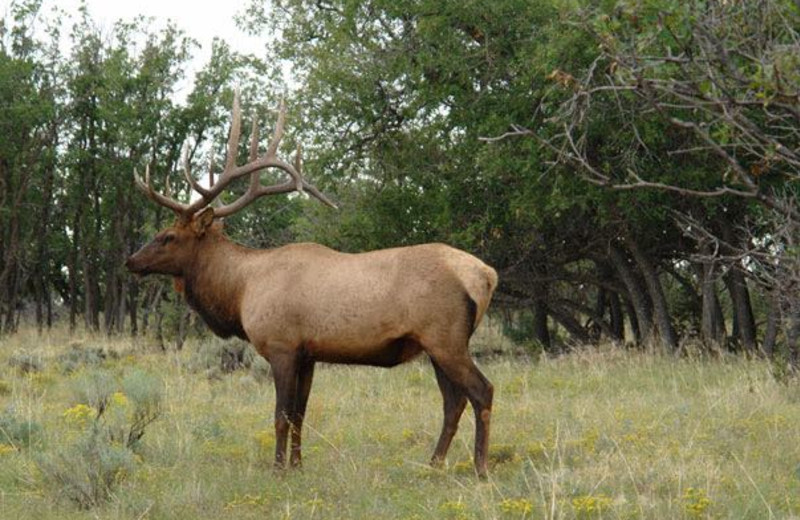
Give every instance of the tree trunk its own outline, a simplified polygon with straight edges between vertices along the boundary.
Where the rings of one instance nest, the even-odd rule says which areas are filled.
[[[188,305],[184,304],[180,316],[178,326],[178,331],[176,339],[176,349],[180,351],[184,345],[188,332],[189,324],[190,326],[192,312]]]
[[[552,348],[552,346],[548,324],[548,307],[545,300],[536,298],[533,303],[533,310],[534,330],[533,330],[535,339],[542,347],[545,351],[550,352]]]
[[[789,362],[794,370],[800,368],[800,304],[794,302],[788,316],[786,339],[786,345]]]
[[[642,250],[637,241],[629,233],[626,237],[626,242],[643,277],[653,306],[653,314],[655,322],[662,344],[672,351],[677,351],[678,345],[678,340],[672,323],[663,289],[656,269],[646,252]]]
[[[575,343],[582,345],[585,345],[591,343],[591,339],[584,328],[576,318],[569,312],[559,307],[549,306],[550,314],[556,322],[560,324],[570,335]]]
[[[695,264],[701,293],[701,322],[700,327],[701,341],[707,346],[721,348],[725,345],[726,333],[724,319],[716,289],[717,263],[710,259],[701,263]],[[704,245],[700,247],[703,258],[709,258],[713,253],[709,245]]]
[[[611,285],[613,278],[613,269],[607,263],[595,261],[600,282],[598,289],[596,304],[596,314],[603,320],[607,310],[609,315],[607,328],[610,339],[615,342],[624,342],[624,324],[622,311],[619,296],[614,290],[608,289],[605,285]]]
[[[130,278],[127,282],[128,286],[127,297],[128,301],[127,306],[129,316],[130,328],[130,334],[134,337],[138,336],[139,332],[138,314],[139,300],[139,288],[138,284],[134,279]]]
[[[97,279],[97,273],[89,258],[85,247],[81,249],[80,255],[82,264],[83,272],[84,306],[84,319],[87,329],[94,331],[99,331],[100,327],[99,318],[99,299]]]
[[[748,290],[743,274],[739,271],[737,267],[733,267],[728,272],[724,278],[732,303],[735,323],[736,339],[740,342],[743,349],[748,352],[753,353],[757,350],[756,333],[756,327]]]
[[[78,272],[78,251],[79,247],[77,243],[77,238],[79,234],[77,229],[73,227],[74,231],[73,240],[68,269],[69,303],[69,326],[70,332],[74,332],[77,324],[78,304],[78,290],[77,286]]]
[[[616,342],[624,343],[625,339],[624,316],[619,294],[610,290],[608,293],[609,313],[609,318],[612,340]]]
[[[766,325],[762,347],[763,354],[772,359],[776,351],[776,344],[782,320],[782,312],[780,296],[777,291],[773,290],[770,299]]]
[[[730,267],[724,278],[725,283],[732,301],[733,311],[733,337],[740,342],[742,348],[748,352],[753,353],[757,350],[756,327],[746,281],[740,263],[734,263]],[[730,254],[737,255],[748,248],[747,240],[726,220],[722,219],[719,223],[724,243]]]
[[[609,255],[610,263],[616,271],[627,291],[628,297],[627,301],[634,311],[628,313],[631,318],[631,326],[639,344],[647,345],[651,340],[653,334],[652,305],[646,290],[634,272],[630,260],[622,248],[614,243],[609,248]]]

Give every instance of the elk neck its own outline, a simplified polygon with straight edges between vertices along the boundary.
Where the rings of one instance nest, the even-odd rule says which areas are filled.
[[[185,271],[182,279],[185,297],[190,306],[198,313],[214,333],[223,338],[235,336],[248,341],[241,322],[241,301],[247,279],[241,264],[256,251],[232,242],[219,232],[211,232],[198,242],[197,251],[192,263]]]

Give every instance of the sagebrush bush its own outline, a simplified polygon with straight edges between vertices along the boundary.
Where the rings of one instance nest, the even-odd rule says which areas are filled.
[[[94,422],[76,442],[37,456],[38,466],[46,480],[55,485],[49,487],[70,500],[82,509],[89,509],[107,501],[118,484],[134,471],[134,453],[125,446],[112,441],[100,425]]]
[[[41,356],[25,352],[16,352],[9,357],[8,362],[9,366],[16,369],[20,372],[25,374],[38,372],[42,371],[44,367],[44,363]]]
[[[217,378],[224,374],[242,370],[249,371],[256,380],[262,382],[270,378],[270,369],[268,363],[256,351],[253,346],[246,342],[239,340],[225,340],[217,338],[213,338],[201,344],[191,359],[189,369],[197,371],[204,371],[209,378]]]
[[[82,373],[73,383],[74,405],[63,412],[62,417],[69,427],[77,431],[77,440],[59,445],[55,450],[39,455],[37,461],[45,480],[53,484],[48,488],[56,489],[82,509],[88,509],[106,501],[117,485],[133,472],[136,451],[147,427],[160,416],[163,396],[163,383],[161,379],[141,369],[136,368],[118,378],[107,370],[97,369]]]
[[[122,391],[112,395],[115,404],[120,407],[129,405],[128,416],[128,427],[124,437],[124,442],[129,448],[134,449],[144,434],[147,426],[158,418],[161,412],[161,406],[164,390],[163,382],[156,376],[140,369],[134,369],[123,378],[121,384]]]
[[[109,370],[101,369],[91,369],[81,374],[74,380],[73,387],[74,400],[76,404],[84,404],[93,408],[98,411],[98,416],[102,416],[109,402],[111,395],[117,390],[117,383],[113,375]]]
[[[63,373],[71,373],[83,367],[100,365],[108,360],[115,360],[119,358],[119,354],[115,351],[103,347],[93,346],[87,346],[76,342],[70,344],[68,351],[58,356],[58,362]]]
[[[28,447],[41,441],[41,425],[33,421],[25,420],[19,418],[12,407],[0,413],[0,445],[4,445],[11,446],[15,448]]]

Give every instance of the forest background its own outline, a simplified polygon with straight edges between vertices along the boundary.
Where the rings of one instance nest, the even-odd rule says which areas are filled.
[[[148,335],[165,348],[203,330],[166,279],[140,280],[125,273],[123,260],[173,217],[134,189],[133,172],[150,168],[156,187],[188,200],[182,151],[199,180],[211,166],[223,164],[234,87],[241,88],[246,126],[255,117],[264,129],[275,122],[277,101],[284,97],[289,108],[286,154],[302,142],[308,178],[339,204],[338,212],[301,197],[273,197],[225,222],[232,237],[254,247],[269,247],[310,239],[349,252],[439,240],[470,251],[498,269],[501,281],[493,311],[510,337],[531,350],[559,353],[573,345],[609,342],[618,345],[763,354],[792,369],[800,360],[800,211],[797,206],[800,172],[800,8],[790,0],[684,2],[669,0],[587,2],[576,0],[466,2],[422,0],[297,0],[255,1],[238,16],[243,30],[266,39],[264,56],[242,55],[215,39],[210,60],[189,79],[184,73],[197,48],[176,22],[156,29],[144,18],[118,21],[111,31],[100,31],[86,8],[74,15],[44,10],[38,0],[13,1],[0,26],[0,332],[10,335],[28,323],[42,330],[59,324],[115,335]],[[188,80],[192,87],[180,102],[175,90]]]

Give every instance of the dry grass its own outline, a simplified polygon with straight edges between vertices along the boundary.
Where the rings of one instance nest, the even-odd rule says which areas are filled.
[[[481,367],[496,386],[489,482],[481,483],[472,474],[471,455],[474,421],[468,408],[444,469],[435,471],[426,465],[440,428],[441,402],[431,368],[424,360],[390,370],[322,365],[317,372],[305,429],[304,470],[275,474],[272,469],[274,391],[269,383],[260,383],[248,373],[237,372],[212,379],[192,368],[193,343],[180,353],[160,354],[127,341],[87,338],[79,342],[119,353],[99,363],[106,370],[119,375],[136,366],[164,380],[163,415],[146,430],[133,470],[122,478],[106,504],[82,512],[47,483],[36,461],[69,441],[76,427],[65,420],[64,412],[74,406],[74,382],[95,366],[81,366],[67,373],[63,369],[63,356],[71,341],[57,334],[41,338],[31,333],[0,340],[0,412],[41,426],[41,440],[29,446],[0,445],[0,518],[402,518],[788,518],[800,516],[800,387],[775,382],[766,363],[736,358],[690,361],[616,350],[586,351],[535,363],[512,357],[490,358]],[[26,373],[8,360],[29,356],[41,366]]]

